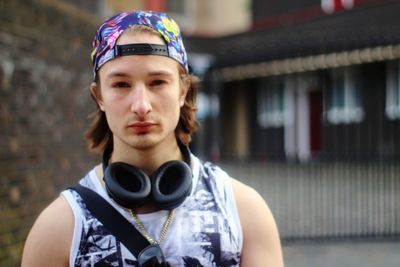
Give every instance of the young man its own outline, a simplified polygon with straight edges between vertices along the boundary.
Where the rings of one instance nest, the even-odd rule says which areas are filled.
[[[267,205],[256,191],[230,177],[215,165],[199,161],[187,148],[196,126],[195,117],[196,79],[188,73],[187,60],[179,29],[175,22],[162,13],[137,11],[130,13],[121,13],[105,21],[98,30],[93,43],[94,49],[92,55],[94,78],[90,91],[97,104],[98,110],[86,136],[92,147],[103,152],[103,161],[80,180],[80,184],[96,192],[107,201],[146,237],[149,242],[160,248],[169,266],[218,266],[279,267],[283,266],[279,236],[273,217]],[[137,259],[87,208],[80,195],[73,190],[66,190],[40,214],[27,239],[22,260],[22,266],[139,266]]]

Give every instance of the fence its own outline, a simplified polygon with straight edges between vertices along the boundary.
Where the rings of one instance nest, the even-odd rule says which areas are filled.
[[[397,210],[400,206],[400,164],[393,163],[389,164],[373,162],[369,163],[328,163],[306,164],[262,163],[239,163],[222,163],[223,168],[232,176],[256,188],[268,203],[276,219],[282,239],[323,238],[379,236],[395,235],[400,233],[400,214]]]

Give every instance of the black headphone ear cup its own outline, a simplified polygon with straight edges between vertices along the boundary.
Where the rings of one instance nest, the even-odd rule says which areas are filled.
[[[190,193],[192,188],[192,172],[190,167],[185,162],[176,160],[174,161],[170,161],[165,163],[161,166],[158,169],[151,177],[152,187],[152,196],[154,201],[160,209],[166,209],[170,210],[178,206],[183,203],[183,202]]]
[[[141,170],[131,165],[124,163],[120,162],[116,162],[111,164],[105,169],[104,178],[105,183],[108,194],[119,204],[125,207],[130,209],[134,209],[143,205],[150,195],[151,189],[151,182],[149,177]]]

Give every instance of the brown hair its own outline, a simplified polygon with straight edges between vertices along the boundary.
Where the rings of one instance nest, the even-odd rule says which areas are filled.
[[[198,126],[196,119],[196,113],[197,109],[196,102],[197,93],[199,85],[199,79],[195,76],[187,73],[183,66],[179,65],[180,82],[180,86],[188,85],[188,91],[185,99],[184,104],[181,108],[178,124],[175,130],[175,137],[181,142],[186,145],[190,143],[192,134],[197,130]],[[88,145],[90,149],[101,153],[106,149],[113,149],[113,136],[106,119],[105,113],[101,110],[97,104],[97,110],[88,117],[92,119],[92,122],[85,134]],[[141,25],[135,25],[129,29],[138,32],[147,32],[159,35],[155,30]],[[100,86],[100,80],[96,74],[95,82]]]

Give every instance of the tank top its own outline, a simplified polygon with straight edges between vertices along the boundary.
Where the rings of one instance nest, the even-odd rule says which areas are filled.
[[[174,217],[168,229],[167,235],[160,245],[167,260],[172,266],[200,267],[221,266],[239,266],[243,240],[242,231],[229,176],[217,166],[208,162],[203,163],[195,156],[191,155],[193,175],[193,189],[182,205],[176,208]],[[66,190],[61,193],[66,199],[72,209],[74,216],[74,233],[70,253],[70,266],[136,266],[136,259],[102,224],[86,208],[80,195],[72,190]],[[97,192],[135,226],[135,222],[129,211],[125,209],[110,198],[93,169],[78,183]],[[168,216],[168,211],[162,210],[156,212],[138,215],[148,233],[156,240],[158,239],[163,225]]]

